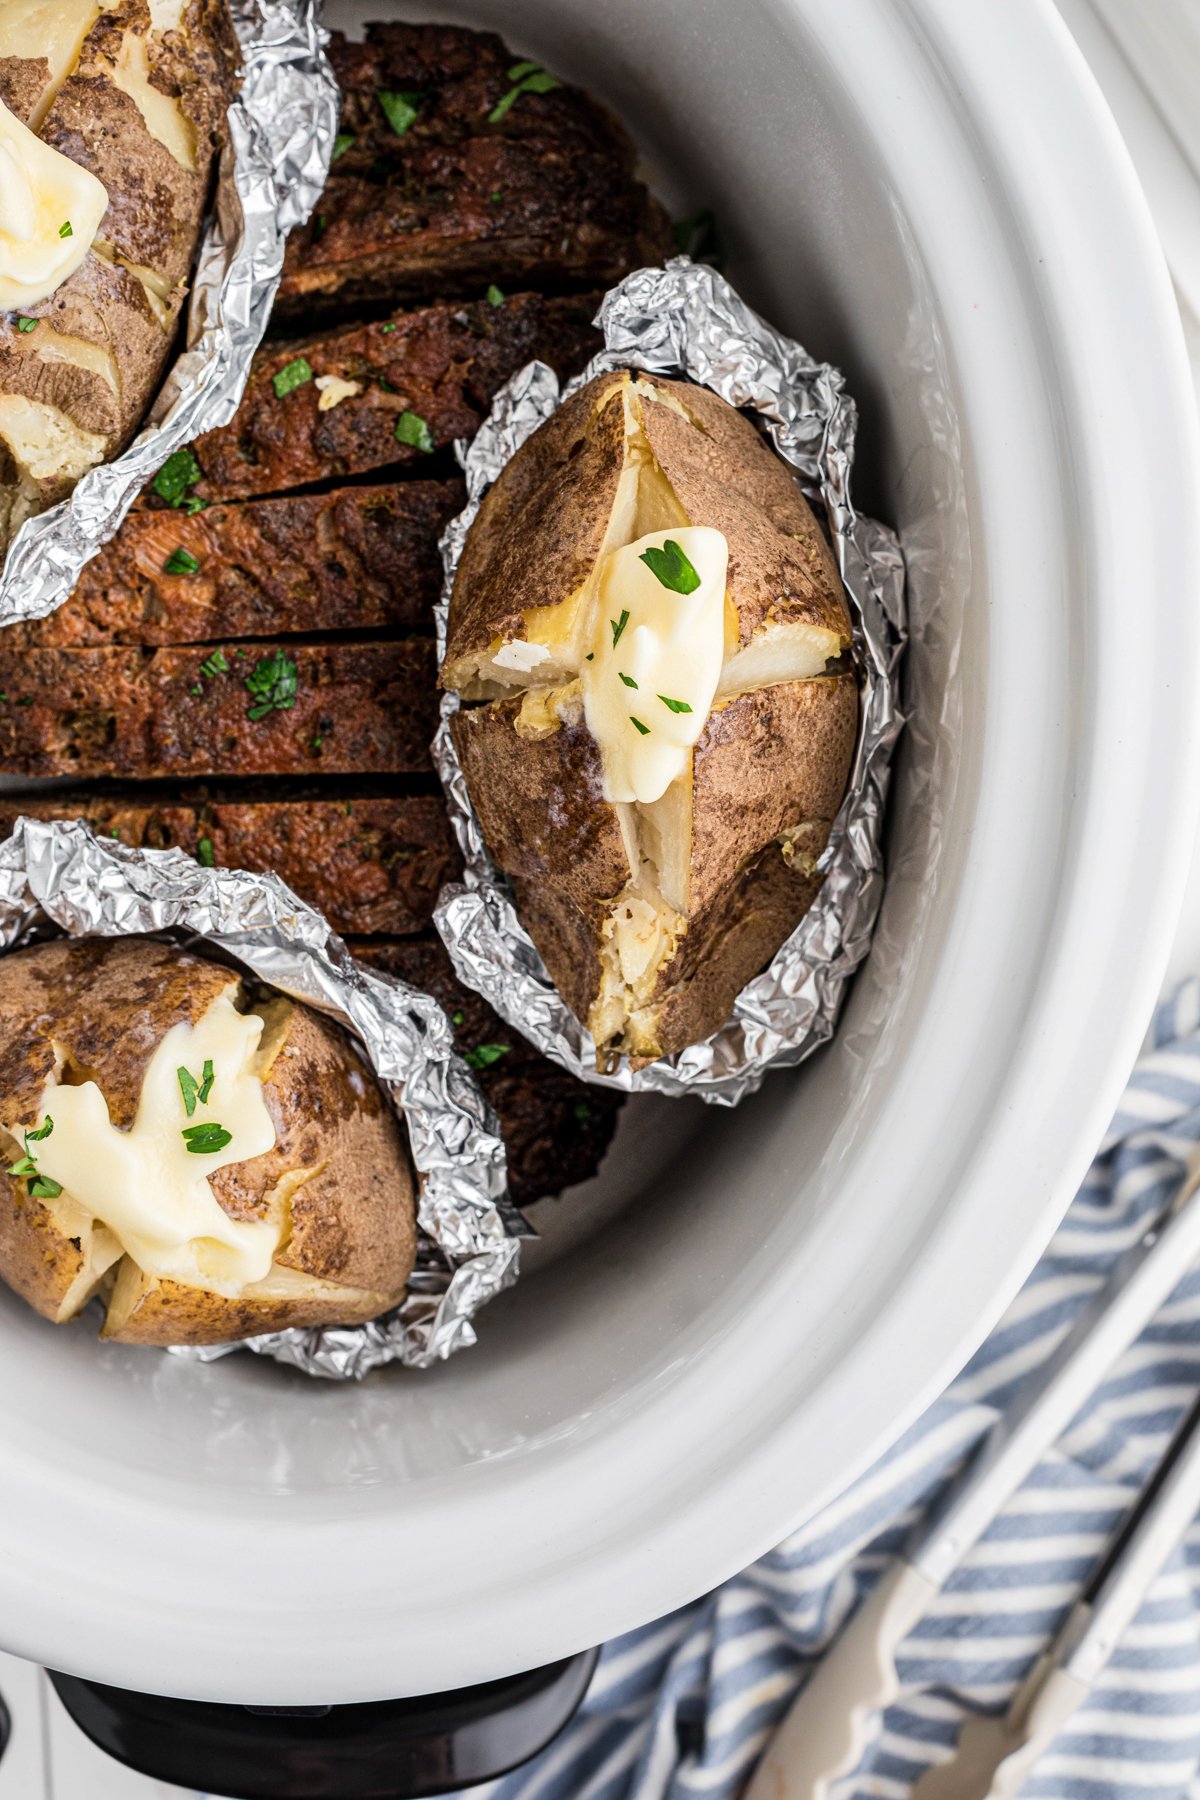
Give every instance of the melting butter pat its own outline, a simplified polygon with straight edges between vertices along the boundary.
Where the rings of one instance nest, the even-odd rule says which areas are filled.
[[[125,1131],[113,1126],[102,1090],[93,1080],[74,1086],[47,1085],[42,1110],[54,1121],[50,1134],[28,1147],[35,1153],[38,1171],[60,1185],[66,1198],[107,1228],[145,1274],[209,1288],[233,1298],[268,1274],[281,1239],[280,1222],[229,1218],[219,1203],[208,1180],[220,1168],[269,1152],[277,1138],[254,1064],[264,1020],[237,1011],[230,995],[222,995],[193,1027],[181,1022],[166,1033],[148,1065],[133,1126]],[[205,1062],[211,1062],[214,1077],[205,1101],[188,1114],[178,1071],[185,1068],[199,1085]],[[221,1149],[204,1153],[189,1150],[184,1130],[218,1124],[230,1137]]]
[[[596,604],[581,672],[587,725],[602,751],[606,798],[615,803],[657,801],[683,772],[710,714],[723,663],[728,545],[723,533],[710,527],[684,526],[647,534],[607,555],[599,572]],[[674,543],[700,580],[690,593],[664,583],[642,557],[647,550],[663,551]]]
[[[0,311],[23,311],[49,297],[83,263],[108,206],[108,192],[96,177],[41,140],[0,101]]]

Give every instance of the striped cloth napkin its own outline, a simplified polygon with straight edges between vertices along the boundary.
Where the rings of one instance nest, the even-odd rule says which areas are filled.
[[[477,1800],[733,1800],[804,1677],[903,1543],[907,1533],[1031,1370],[1045,1358],[1118,1257],[1166,1205],[1200,1150],[1200,982],[1191,979],[1159,1008],[1149,1042],[1099,1155],[1047,1253],[991,1337],[947,1393],[839,1500],[737,1578],[692,1605],[607,1645],[585,1704],[562,1738],[520,1772],[469,1792]],[[904,1645],[900,1660],[901,1698],[878,1722],[878,1733],[859,1770],[836,1785],[835,1800],[900,1799],[928,1764],[948,1758],[967,1712],[1001,1710],[1056,1628],[1200,1385],[1200,1271],[1185,1271],[1173,1297],[989,1531]],[[1200,1530],[1197,1526],[1156,1583],[1091,1698],[1040,1763],[1022,1793],[1030,1800],[1132,1800],[1143,1795],[1200,1798]]]

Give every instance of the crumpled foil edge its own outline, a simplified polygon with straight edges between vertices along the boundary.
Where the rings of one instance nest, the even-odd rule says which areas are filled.
[[[366,1325],[286,1330],[228,1345],[171,1350],[174,1355],[205,1362],[243,1348],[325,1378],[360,1377],[392,1360],[423,1369],[476,1342],[473,1315],[518,1277],[520,1239],[531,1231],[506,1198],[506,1151],[496,1119],[466,1065],[454,1050],[452,1029],[438,1002],[394,977],[360,966],[321,916],[274,875],[203,867],[180,850],[139,850],[96,837],[83,821],[40,821],[23,816],[0,848],[0,953],[45,936],[52,925],[71,936],[184,935],[190,947],[222,949],[271,986],[339,1020],[357,1040],[404,1123],[421,1185],[418,1213],[420,1249],[406,1299],[395,1310]]]
[[[486,849],[449,732],[458,696],[444,695],[433,753],[464,860],[464,881],[443,887],[434,919],[459,976],[546,1056],[585,1081],[628,1091],[694,1096],[731,1106],[758,1088],[769,1068],[796,1065],[831,1037],[849,978],[868,952],[884,886],[883,832],[893,750],[904,723],[900,705],[900,672],[906,638],[905,561],[895,532],[855,511],[850,494],[857,414],[841,373],[760,319],[717,271],[679,256],[662,267],[637,270],[606,295],[597,318],[606,345],[564,390],[545,363],[530,363],[505,384],[475,439],[455,446],[467,483],[467,504],[442,535],[445,582],[436,615],[439,661],[444,657],[449,599],[463,546],[484,494],[511,456],[563,400],[599,373],[632,366],[651,373],[681,373],[758,417],[781,456],[797,470],[803,491],[824,501],[837,563],[849,597],[861,683],[860,735],[847,793],[820,864],[826,877],[815,902],[767,969],[742,990],[729,1023],[708,1040],[635,1072],[624,1058],[613,1073],[597,1073],[593,1040],[559,996]]]
[[[326,182],[339,113],[339,93],[324,50],[328,38],[318,22],[319,0],[231,0],[231,10],[243,57],[242,86],[228,113],[230,135],[219,164],[215,200],[200,248],[192,285],[186,346],[169,370],[139,433],[121,455],[87,472],[66,499],[20,526],[0,571],[0,626],[47,616],[69,596],[87,562],[120,525],[141,490],[173,452],[234,416],[255,351],[262,338],[280,278],[287,232],[308,218]]]

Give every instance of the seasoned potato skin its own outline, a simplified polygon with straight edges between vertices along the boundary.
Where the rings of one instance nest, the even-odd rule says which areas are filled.
[[[294,1324],[353,1322],[386,1310],[402,1293],[415,1256],[414,1187],[404,1144],[393,1112],[343,1034],[319,1015],[275,997],[265,1005],[284,1008],[279,1047],[263,1077],[264,1096],[278,1135],[272,1151],[215,1172],[212,1191],[229,1216],[249,1220],[267,1215],[272,1191],[290,1172],[314,1171],[292,1194],[290,1231],[275,1261],[311,1279],[309,1292],[278,1299],[233,1299],[173,1282],[145,1280],[129,1315],[115,1324],[111,1313],[104,1333],[122,1341],[165,1344],[218,1342]],[[152,939],[57,940],[0,959],[0,1089],[7,1118],[19,1128],[36,1128],[46,1084],[62,1051],[67,1079],[97,1079],[118,1128],[132,1125],[148,1064],[165,1032],[182,1021],[194,1026],[219,996],[239,988],[238,972]],[[24,1182],[7,1177],[0,1201],[0,1276],[44,1316],[55,1318],[81,1267],[79,1248],[58,1229],[51,1208],[30,1196]],[[9,1141],[5,1160],[13,1160],[19,1145]]]
[[[809,825],[804,846],[814,859],[823,851],[844,791],[857,737],[858,691],[854,675],[775,685],[738,697],[715,710],[693,753],[691,891],[687,934],[659,973],[651,1002],[660,1007],[659,1032],[664,1056],[704,1037],[725,1020],[740,989],[771,959],[806,912],[820,886],[819,878],[792,869],[781,848],[781,837],[796,826]],[[633,874],[615,810],[603,796],[599,750],[582,722],[530,742],[514,729],[522,702],[518,698],[459,711],[451,731],[492,856],[513,882],[520,913],[561,995],[576,1016],[585,1020],[599,990],[601,923]]]

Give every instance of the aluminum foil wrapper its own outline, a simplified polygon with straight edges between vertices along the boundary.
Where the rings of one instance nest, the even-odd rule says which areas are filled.
[[[850,492],[857,414],[840,374],[760,319],[716,271],[682,257],[632,274],[606,296],[596,322],[606,343],[581,376],[562,390],[547,365],[531,363],[505,384],[476,439],[457,448],[467,479],[468,501],[441,541],[446,581],[438,614],[439,655],[444,655],[449,597],[464,542],[485,492],[520,445],[575,390],[600,372],[625,368],[686,376],[756,417],[781,455],[795,468],[805,495],[824,502],[838,565],[850,600],[862,686],[862,724],[850,785],[820,865],[826,876],[817,899],[769,967],[741,992],[729,1022],[709,1040],[635,1072],[624,1058],[612,1074],[597,1074],[593,1041],[557,994],[535,946],[519,921],[510,891],[488,856],[451,740],[448,722],[459,702],[446,695],[433,751],[465,862],[465,881],[444,889],[434,918],[459,975],[544,1054],[586,1081],[632,1091],[697,1096],[731,1106],[758,1087],[769,1068],[798,1064],[831,1036],[848,979],[867,953],[884,888],[882,836],[892,753],[900,731],[899,676],[905,637],[904,563],[898,540],[887,527],[856,514]]]
[[[494,1116],[453,1045],[451,1026],[435,1000],[399,980],[359,966],[319,914],[299,900],[277,876],[203,867],[179,850],[138,850],[95,837],[85,823],[22,819],[0,849],[0,952],[55,932],[105,937],[168,932],[202,953],[206,945],[223,950],[272,986],[332,1017],[352,1031],[406,1126],[414,1164],[420,1177],[420,1250],[405,1302],[385,1316],[364,1326],[287,1330],[229,1345],[170,1352],[203,1361],[246,1348],[316,1375],[357,1378],[392,1360],[424,1368],[475,1342],[474,1313],[517,1278],[520,1240],[530,1229],[506,1200],[506,1154]]]
[[[67,499],[21,525],[0,571],[0,626],[49,615],[67,598],[86,563],[117,529],[139,493],[172,452],[232,417],[243,392],[253,354],[262,338],[281,273],[287,231],[307,219],[326,181],[337,124],[340,96],[323,48],[327,39],[318,22],[318,0],[229,0],[243,58],[241,91],[229,110],[229,138],[218,168],[216,198],[199,252],[189,305],[186,347],[171,367],[138,435],[120,456],[87,472]]]

